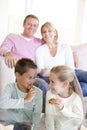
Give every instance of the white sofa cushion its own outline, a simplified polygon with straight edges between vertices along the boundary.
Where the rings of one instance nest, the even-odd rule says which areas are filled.
[[[4,59],[4,57],[1,57],[0,55],[0,95],[1,93],[7,84],[11,82],[15,81],[14,69],[8,68],[9,67],[5,64]]]

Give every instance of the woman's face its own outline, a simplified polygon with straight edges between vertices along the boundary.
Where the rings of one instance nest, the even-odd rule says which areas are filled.
[[[47,43],[54,42],[54,39],[56,35],[56,31],[54,29],[44,26],[42,29],[41,33],[42,37],[43,40]]]
[[[51,89],[51,91],[52,93],[62,95],[65,91],[65,87],[64,86],[65,82],[59,80],[55,74],[51,72],[50,75],[49,79],[50,81],[49,85]]]

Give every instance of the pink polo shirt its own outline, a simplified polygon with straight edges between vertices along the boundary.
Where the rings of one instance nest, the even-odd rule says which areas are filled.
[[[20,59],[21,58],[31,58],[34,62],[35,60],[36,49],[42,44],[40,39],[38,38],[34,38],[36,37],[30,38],[32,39],[25,38],[21,35],[17,34],[9,34],[5,39],[0,47],[0,55],[3,56],[8,52],[12,52],[16,57]]]

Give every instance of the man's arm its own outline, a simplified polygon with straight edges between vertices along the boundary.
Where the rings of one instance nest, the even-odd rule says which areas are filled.
[[[17,61],[18,60],[12,52],[12,50],[14,47],[14,40],[12,40],[13,38],[13,34],[9,34],[2,43],[0,47],[0,56],[4,56],[5,58],[5,62],[8,67],[12,68],[16,65],[15,64]]]

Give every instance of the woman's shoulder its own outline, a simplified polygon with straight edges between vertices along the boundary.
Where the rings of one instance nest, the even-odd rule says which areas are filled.
[[[66,43],[58,43],[59,47],[63,48],[67,48],[71,46],[70,45]]]
[[[48,45],[44,44],[42,45],[36,49],[38,50],[36,51],[42,51],[46,50],[47,46]]]
[[[71,49],[70,45],[65,43],[66,44],[62,44],[60,43],[58,47],[59,47],[59,49],[64,51],[65,49],[65,51],[70,50],[71,50]]]

